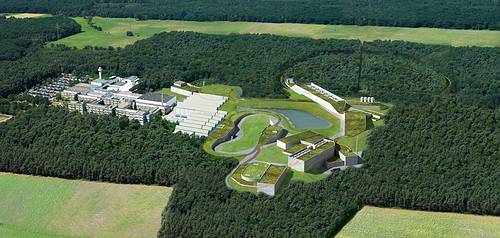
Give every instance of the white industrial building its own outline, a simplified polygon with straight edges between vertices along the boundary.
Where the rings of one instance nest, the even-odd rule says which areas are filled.
[[[166,113],[170,112],[176,103],[176,97],[160,94],[151,93],[139,94],[131,92],[130,89],[139,82],[139,78],[135,76],[124,78],[113,76],[108,79],[102,79],[102,68],[99,66],[99,79],[93,80],[90,84],[84,83],[80,83],[63,91],[62,94],[63,98],[68,101],[68,108],[72,111],[78,111],[84,113],[88,113],[109,114],[114,113],[119,116],[125,116],[132,120],[136,120],[142,123],[149,121],[151,115],[160,111]]]
[[[174,122],[180,122],[176,127],[175,132],[180,132],[190,134],[194,134],[198,136],[207,136],[223,119],[227,114],[227,112],[218,110],[221,105],[227,101],[227,97],[215,95],[199,93],[194,93],[183,101],[178,103],[173,112],[168,115],[164,116],[164,119]]]

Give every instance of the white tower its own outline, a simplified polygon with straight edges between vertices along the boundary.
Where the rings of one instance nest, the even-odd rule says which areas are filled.
[[[100,81],[102,78],[102,71],[103,71],[102,67],[100,67],[98,68],[99,76]]]

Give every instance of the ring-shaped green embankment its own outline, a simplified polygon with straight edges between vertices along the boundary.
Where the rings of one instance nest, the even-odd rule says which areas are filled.
[[[270,164],[261,162],[256,162],[254,163],[250,163],[245,169],[241,175],[241,178],[246,181],[251,182],[257,182],[262,176],[266,171]]]
[[[257,114],[255,115],[247,116],[241,121],[239,126],[240,130],[238,137],[219,146],[218,149],[223,152],[236,152],[243,151],[254,148],[258,144],[261,134],[269,124],[269,116],[262,114]]]

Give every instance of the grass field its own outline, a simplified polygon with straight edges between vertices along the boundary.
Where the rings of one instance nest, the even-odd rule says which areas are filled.
[[[274,163],[287,164],[288,162],[288,157],[284,154],[282,152],[283,150],[275,145],[273,145],[266,148],[263,148],[260,153],[259,153],[255,159],[259,161],[269,162],[270,163]]]
[[[94,17],[94,23],[104,29],[100,32],[88,26],[87,21],[78,16],[75,20],[82,25],[82,33],[62,39],[56,42],[80,48],[89,45],[106,47],[110,46],[123,47],[136,41],[150,37],[156,33],[167,31],[191,31],[212,34],[253,33],[260,34],[264,33],[295,37],[305,37],[317,39],[359,39],[363,41],[386,40],[399,40],[429,44],[439,44],[457,46],[467,46],[500,47],[500,31],[458,30],[430,28],[414,28],[392,27],[366,26],[336,25],[303,24],[277,23],[233,22],[218,21],[210,22],[179,21],[167,20],[155,20],[139,21],[131,19]],[[129,37],[125,35],[130,29],[134,32],[135,36]]]
[[[367,130],[359,134],[352,136],[344,136],[338,139],[337,142],[343,145],[345,145],[349,147],[354,150],[355,150],[356,146],[356,138],[358,138],[358,144],[357,146],[358,150],[365,150],[367,146],[366,143],[368,137],[370,133],[372,128],[369,130]],[[373,122],[373,126],[376,127],[382,126],[384,125],[384,121],[383,120],[380,120]]]
[[[25,237],[154,237],[159,229],[161,220],[161,214],[168,201],[172,189],[167,187],[134,185],[123,185],[82,181],[19,175],[0,173],[0,237],[10,238]]]
[[[256,163],[250,163],[243,173],[242,175],[248,178],[257,179],[261,178],[262,176],[265,172],[269,165],[266,163],[258,162],[254,162]]]
[[[269,116],[261,114],[256,115],[249,116],[242,120],[241,128],[240,128],[243,135],[240,139],[232,141],[220,146],[220,151],[231,152],[236,152],[253,148],[258,144],[259,139],[262,132],[269,124]]]
[[[33,18],[46,17],[51,16],[50,14],[32,13],[2,13],[4,14],[0,14],[1,15],[8,17],[21,18]]]
[[[500,237],[500,217],[469,215],[454,213],[428,212],[386,208],[381,208],[366,206],[339,232],[336,237],[344,238],[367,237],[396,237],[419,238],[445,238],[452,237],[456,238],[483,237]]]

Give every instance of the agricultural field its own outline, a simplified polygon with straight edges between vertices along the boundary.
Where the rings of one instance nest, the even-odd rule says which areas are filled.
[[[453,213],[431,212],[406,210],[400,209],[371,207],[366,205],[336,236],[341,238],[368,237],[380,237],[437,238],[443,238],[452,237],[456,238],[483,237],[500,237],[500,217],[472,215]]]
[[[74,47],[82,48],[87,45],[106,47],[110,46],[117,47],[123,47],[142,39],[150,37],[156,33],[167,31],[191,31],[210,34],[230,34],[234,33],[271,34],[294,37],[305,37],[317,39],[358,39],[363,41],[386,40],[398,40],[428,44],[436,44],[458,46],[500,47],[500,31],[474,30],[463,30],[428,28],[415,28],[368,26],[336,25],[278,23],[236,22],[217,21],[207,22],[160,20],[153,20],[139,21],[134,19],[118,18],[108,18],[94,17],[94,23],[98,26],[102,27],[103,31],[98,31],[88,25],[87,21],[81,17],[76,17],[75,20],[82,25],[82,33],[65,38],[55,42]],[[132,31],[135,36],[127,36],[126,31]]]
[[[12,238],[23,237],[154,237],[160,227],[161,214],[168,201],[172,189],[167,187],[136,185],[124,185],[105,183],[81,181],[0,173],[0,237]]]
[[[21,19],[26,18],[33,18],[46,17],[51,16],[50,14],[34,13],[3,13],[5,14],[0,14],[0,15],[8,17],[19,18]]]

